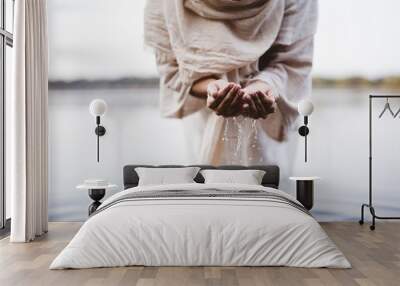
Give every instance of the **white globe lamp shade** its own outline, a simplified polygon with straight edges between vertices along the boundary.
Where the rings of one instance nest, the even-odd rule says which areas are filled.
[[[92,115],[95,116],[95,117],[104,115],[107,109],[107,105],[105,101],[101,99],[95,99],[90,103],[89,108],[89,110]]]
[[[307,116],[311,115],[314,109],[314,107],[311,101],[307,100],[302,100],[298,105],[298,110],[299,114],[303,116]]]

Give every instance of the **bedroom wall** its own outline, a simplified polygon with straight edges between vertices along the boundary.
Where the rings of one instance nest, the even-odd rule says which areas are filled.
[[[133,162],[150,164],[165,163],[184,163],[186,154],[183,134],[180,124],[175,120],[161,120],[157,108],[157,89],[139,89],[116,89],[50,90],[49,101],[50,186],[49,201],[49,215],[51,220],[83,220],[87,215],[87,207],[90,203],[87,192],[75,190],[75,186],[88,178],[103,178],[122,186],[122,166]],[[95,98],[104,98],[108,104],[108,110],[101,123],[106,127],[106,135],[100,139],[100,164],[96,160],[96,137],[94,133],[95,119],[90,114],[88,108],[90,101]]]
[[[87,207],[90,203],[87,192],[75,190],[75,186],[87,178],[104,178],[122,187],[122,165],[134,163],[159,164],[175,163],[180,164],[191,163],[182,126],[179,120],[160,118],[158,110],[158,90],[154,88],[133,88],[131,89],[94,89],[50,90],[49,106],[50,114],[50,176],[49,215],[51,221],[83,221],[87,216]],[[315,111],[310,119],[309,161],[306,165],[303,161],[303,143],[292,129],[293,139],[288,144],[297,150],[294,157],[288,159],[293,162],[292,169],[283,165],[281,183],[281,188],[294,195],[295,183],[287,179],[292,175],[304,175],[321,176],[321,180],[316,182],[315,191],[315,206],[312,212],[318,220],[358,220],[360,204],[367,200],[368,188],[368,90],[352,89],[314,89],[313,96]],[[384,118],[375,122],[376,130],[374,134],[376,163],[375,168],[376,203],[386,215],[393,214],[399,210],[400,194],[396,186],[400,186],[398,145],[400,141],[399,119]],[[88,111],[88,104],[94,98],[103,98],[108,102],[109,109],[103,121],[108,133],[101,139],[101,163],[96,163],[96,139],[94,133],[95,121]],[[382,107],[384,102],[377,102],[376,116]],[[400,101],[393,101],[392,105],[400,108]]]

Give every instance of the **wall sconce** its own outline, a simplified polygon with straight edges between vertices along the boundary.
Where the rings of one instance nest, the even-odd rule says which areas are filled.
[[[104,115],[105,114],[107,109],[107,105],[105,101],[101,99],[95,99],[90,103],[89,108],[89,110],[92,115],[96,118],[96,123],[97,127],[95,129],[95,133],[97,136],[97,162],[99,162],[99,137],[105,135],[106,131],[104,127],[100,125],[100,117]]]
[[[310,132],[308,126],[308,116],[312,114],[314,107],[311,101],[307,100],[302,100],[298,105],[298,113],[304,117],[304,125],[300,127],[298,131],[301,136],[305,137],[305,162],[307,162],[307,136]]]

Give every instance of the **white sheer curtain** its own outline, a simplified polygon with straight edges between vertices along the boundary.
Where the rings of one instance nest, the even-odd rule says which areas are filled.
[[[47,231],[48,223],[47,197],[48,189],[48,161],[47,157],[48,141],[47,111],[48,103],[48,55],[47,32],[47,0],[16,0],[15,5],[15,20],[14,56],[13,89],[10,100],[11,109],[7,112],[8,128],[6,136],[10,136],[9,154],[7,164],[10,183],[12,204],[11,209],[11,233],[10,242],[28,242]]]

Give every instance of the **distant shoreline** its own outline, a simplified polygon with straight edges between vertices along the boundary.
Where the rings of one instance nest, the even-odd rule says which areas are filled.
[[[159,83],[159,78],[120,78],[122,79],[109,80],[105,80],[101,79],[97,80],[87,80],[83,79],[79,80],[67,81],[58,80],[54,81],[49,81],[49,89],[102,89],[125,88],[154,88],[158,87]]]
[[[58,80],[54,81],[49,81],[49,89],[103,89],[126,88],[157,88],[159,85],[159,78],[123,78],[119,79],[111,80],[106,79],[92,80],[85,80],[85,79],[69,81]],[[383,88],[400,89],[400,76],[392,76],[373,80],[360,77],[352,77],[340,79],[318,78],[313,78],[313,86],[323,88],[337,88],[356,87],[360,88],[365,87]]]

